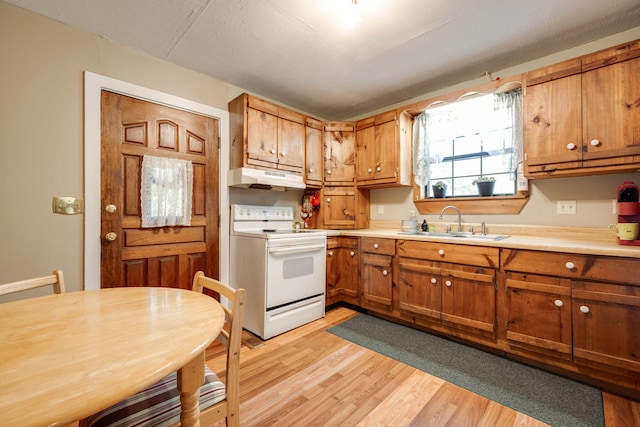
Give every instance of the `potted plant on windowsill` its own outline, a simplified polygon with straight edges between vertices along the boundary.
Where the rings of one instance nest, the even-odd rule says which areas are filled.
[[[481,196],[492,196],[494,191],[495,179],[494,177],[487,177],[481,176],[472,182],[477,186],[478,190],[478,194]]]
[[[432,185],[433,197],[436,198],[444,198],[446,194],[447,184],[442,181],[439,181]]]

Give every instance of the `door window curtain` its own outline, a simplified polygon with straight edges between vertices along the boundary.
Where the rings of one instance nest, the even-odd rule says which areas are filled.
[[[191,221],[193,176],[192,162],[188,160],[144,155],[142,164],[141,195],[142,228],[177,226],[189,226]]]

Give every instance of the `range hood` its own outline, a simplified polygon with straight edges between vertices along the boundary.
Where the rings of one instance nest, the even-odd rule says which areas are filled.
[[[281,191],[306,188],[302,176],[290,173],[266,170],[261,170],[244,167],[228,171],[227,178],[228,186],[232,187],[255,188]]]

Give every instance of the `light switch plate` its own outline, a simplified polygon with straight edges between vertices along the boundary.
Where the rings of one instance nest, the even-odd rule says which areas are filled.
[[[83,198],[79,198],[71,196],[53,196],[53,204],[52,208],[54,213],[70,215],[80,214],[84,212],[84,202]]]

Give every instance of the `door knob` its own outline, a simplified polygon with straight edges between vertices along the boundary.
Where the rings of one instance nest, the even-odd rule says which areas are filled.
[[[111,242],[115,240],[116,240],[117,236],[118,235],[114,232],[108,232],[105,236],[105,240]]]
[[[115,205],[111,204],[110,204],[105,207],[105,211],[109,213],[113,213],[116,212],[117,209]]]

